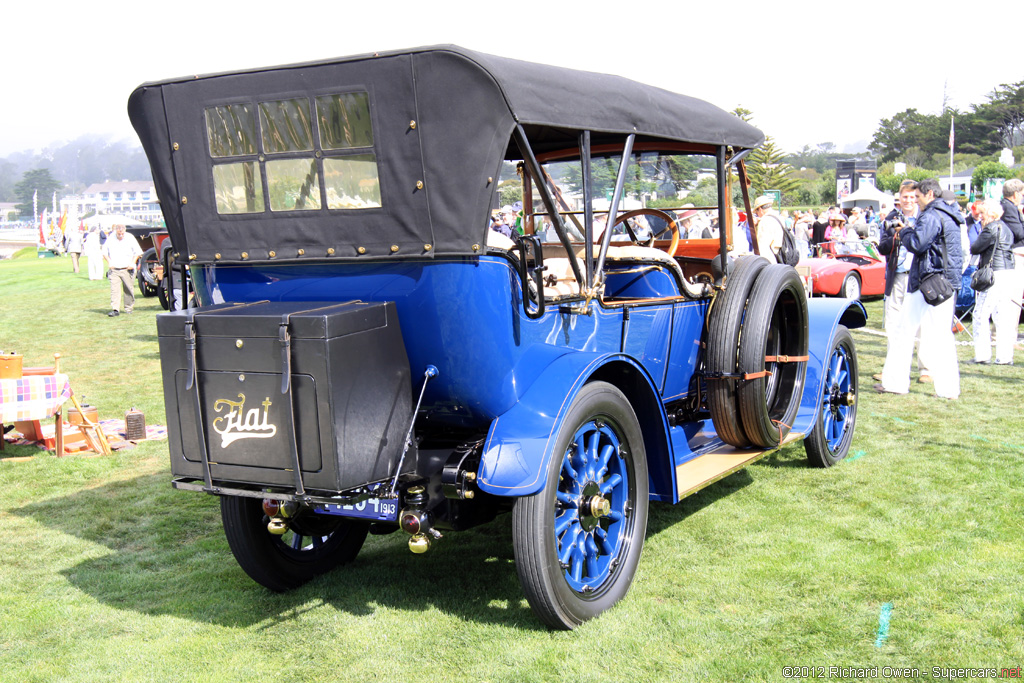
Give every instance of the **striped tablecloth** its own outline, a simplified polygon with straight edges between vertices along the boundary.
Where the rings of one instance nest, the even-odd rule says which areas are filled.
[[[54,415],[65,401],[69,399],[72,393],[68,376],[64,374],[29,376],[19,379],[8,379],[0,380],[0,422],[5,423],[30,420],[41,420]]]

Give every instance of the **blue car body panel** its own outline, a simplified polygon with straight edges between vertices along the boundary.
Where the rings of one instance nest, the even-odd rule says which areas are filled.
[[[540,490],[565,413],[582,386],[612,367],[631,376],[636,394],[631,399],[645,432],[652,499],[674,501],[678,497],[674,468],[720,444],[710,420],[695,420],[671,427],[663,405],[690,397],[699,363],[703,326],[709,300],[663,299],[632,306],[592,304],[588,315],[574,310],[571,305],[550,305],[539,319],[530,319],[524,312],[519,276],[511,260],[498,255],[412,262],[352,264],[219,266],[198,272],[196,287],[208,304],[226,301],[395,301],[413,376],[433,364],[440,374],[426,387],[420,417],[431,424],[487,431],[477,481],[482,490],[499,496],[528,496]],[[843,299],[814,299],[809,302],[809,356],[803,395],[793,431],[806,434],[813,427],[821,408],[824,364],[830,355],[837,324],[858,328],[866,322],[863,305]],[[660,297],[679,291],[661,271],[647,272],[652,281],[644,285],[634,269],[624,269],[615,283],[619,296],[652,295]],[[647,397],[643,411],[636,403]]]

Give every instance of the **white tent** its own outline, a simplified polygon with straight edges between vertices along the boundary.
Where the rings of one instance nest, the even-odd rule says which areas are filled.
[[[894,200],[892,196],[879,190],[871,185],[862,185],[857,191],[852,193],[841,200],[840,204],[841,208],[865,207],[872,206],[876,212],[880,210],[880,206],[883,201],[890,206],[894,206]]]
[[[111,229],[113,225],[138,226],[144,226],[145,223],[123,215],[111,214],[100,214],[86,218],[83,222],[86,228],[98,227],[105,231]]]

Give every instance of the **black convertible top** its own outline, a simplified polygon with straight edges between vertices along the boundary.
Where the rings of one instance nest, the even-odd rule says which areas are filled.
[[[764,134],[736,117],[704,101],[621,78],[481,54],[453,46],[438,46],[148,83],[132,92],[127,111],[147,153],[173,244],[199,263],[307,259],[419,258],[434,255],[471,255],[481,252],[503,158],[521,158],[510,138],[516,123],[523,125],[535,153],[578,145],[578,130],[591,130],[593,144],[619,143],[631,132],[640,140],[666,140],[749,149],[761,144]],[[263,210],[236,214],[218,213],[214,179],[215,159],[207,135],[207,109],[245,103],[255,110],[261,102],[356,92],[367,94],[373,140],[360,159],[376,158],[381,206],[359,209],[322,207],[304,211]],[[245,160],[260,168],[270,156],[263,144]],[[323,176],[325,163],[318,148],[315,163]]]

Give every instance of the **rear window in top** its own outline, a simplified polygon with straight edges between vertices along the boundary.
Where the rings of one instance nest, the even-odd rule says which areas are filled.
[[[368,92],[352,92],[318,96],[220,105],[206,108],[206,130],[213,167],[212,173],[218,213],[226,215],[292,211],[355,210],[382,207],[382,200]]]

